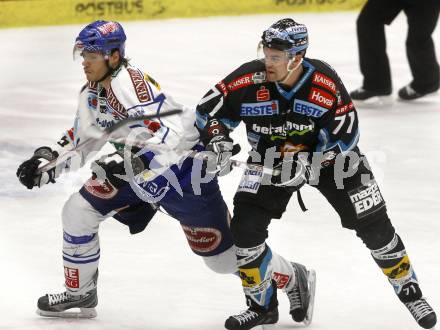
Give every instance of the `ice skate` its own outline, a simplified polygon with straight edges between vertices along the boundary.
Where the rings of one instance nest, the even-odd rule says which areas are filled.
[[[268,325],[277,323],[279,318],[278,308],[277,291],[277,286],[275,281],[272,281],[272,286],[273,292],[268,305],[266,308],[261,305],[257,304],[250,296],[246,295],[246,300],[249,307],[247,310],[243,311],[239,314],[230,316],[225,322],[225,328],[231,330],[247,330],[262,325]]]
[[[421,327],[425,329],[432,329],[436,325],[437,319],[436,314],[432,308],[428,303],[424,297],[413,302],[408,302],[404,304],[408,309],[414,318]]]
[[[291,290],[286,292],[290,302],[290,314],[292,315],[292,319],[296,322],[302,322],[306,325],[308,325],[312,322],[314,305],[314,300],[316,281],[316,274],[314,270],[307,270],[306,267],[300,264],[291,262],[295,272],[296,281],[295,285]]]
[[[75,318],[93,318],[97,316],[95,308],[98,302],[97,292],[96,287],[83,295],[77,296],[71,295],[68,291],[57,294],[47,294],[39,298],[38,305],[37,314],[41,316],[48,317]]]
[[[254,309],[251,307],[237,315],[230,316],[225,323],[225,328],[231,330],[247,330],[255,327],[260,325],[271,324],[275,324],[278,320],[279,316],[277,306],[273,309],[268,311],[261,309]]]

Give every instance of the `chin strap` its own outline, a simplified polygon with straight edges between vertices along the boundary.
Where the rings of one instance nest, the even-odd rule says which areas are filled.
[[[289,60],[287,67],[287,71],[288,71],[287,75],[282,79],[278,82],[282,84],[286,82],[290,77],[293,73],[294,72],[299,68],[303,61],[303,58],[301,58],[297,65],[294,68],[290,69],[289,69],[293,61],[293,59]]]
[[[114,71],[118,68],[119,68],[120,64],[114,69],[109,65],[109,61],[107,58],[105,62],[107,67],[107,72],[98,80],[94,82],[100,83],[108,77],[113,74]]]

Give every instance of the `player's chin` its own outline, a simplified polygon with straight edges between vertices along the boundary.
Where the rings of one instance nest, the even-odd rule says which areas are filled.
[[[276,82],[278,77],[277,76],[275,73],[267,72],[267,81],[272,82]]]
[[[91,82],[97,81],[96,75],[88,73],[86,75],[87,80]]]

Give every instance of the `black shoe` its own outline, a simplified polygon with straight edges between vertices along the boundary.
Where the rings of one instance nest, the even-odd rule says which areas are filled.
[[[289,299],[290,305],[290,313],[294,322],[303,322],[307,325],[311,323],[313,314],[314,300],[316,277],[314,270],[307,270],[305,266],[297,263],[292,263],[295,273],[296,282],[294,287],[286,293]]]
[[[350,95],[351,99],[357,104],[369,105],[376,106],[381,106],[388,105],[392,104],[391,92],[375,92],[367,90],[361,87],[351,92]]]
[[[278,308],[277,308],[268,311],[261,309],[257,310],[250,308],[237,315],[230,316],[225,323],[225,328],[231,330],[246,330],[250,329],[259,325],[270,324],[275,324],[278,320],[279,316],[278,312]]]
[[[429,329],[433,328],[436,324],[437,320],[436,314],[432,308],[427,302],[424,297],[420,299],[413,302],[404,303],[414,318],[421,327],[425,329]]]
[[[400,99],[408,101],[417,99],[422,97],[428,94],[436,92],[437,89],[422,93],[415,90],[409,85],[403,87],[398,91],[398,95]]]
[[[383,92],[383,93],[366,90],[362,87],[350,92],[350,96],[352,99],[353,100],[357,100],[364,101],[371,98],[381,96],[388,96],[392,94],[389,92]]]

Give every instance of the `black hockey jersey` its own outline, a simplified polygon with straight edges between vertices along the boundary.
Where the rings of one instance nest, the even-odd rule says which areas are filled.
[[[293,88],[287,88],[279,83],[266,81],[265,63],[256,60],[244,64],[221,81],[203,97],[197,107],[197,126],[202,132],[206,130],[206,123],[212,118],[220,120],[229,130],[233,130],[242,120],[246,126],[248,140],[253,149],[263,155],[267,149],[275,146],[277,151],[282,154],[304,151],[325,153],[328,159],[334,158],[337,154],[348,152],[356,147],[359,137],[358,120],[355,108],[342,82],[335,71],[327,64],[320,60],[305,58],[303,62],[304,72]]]

